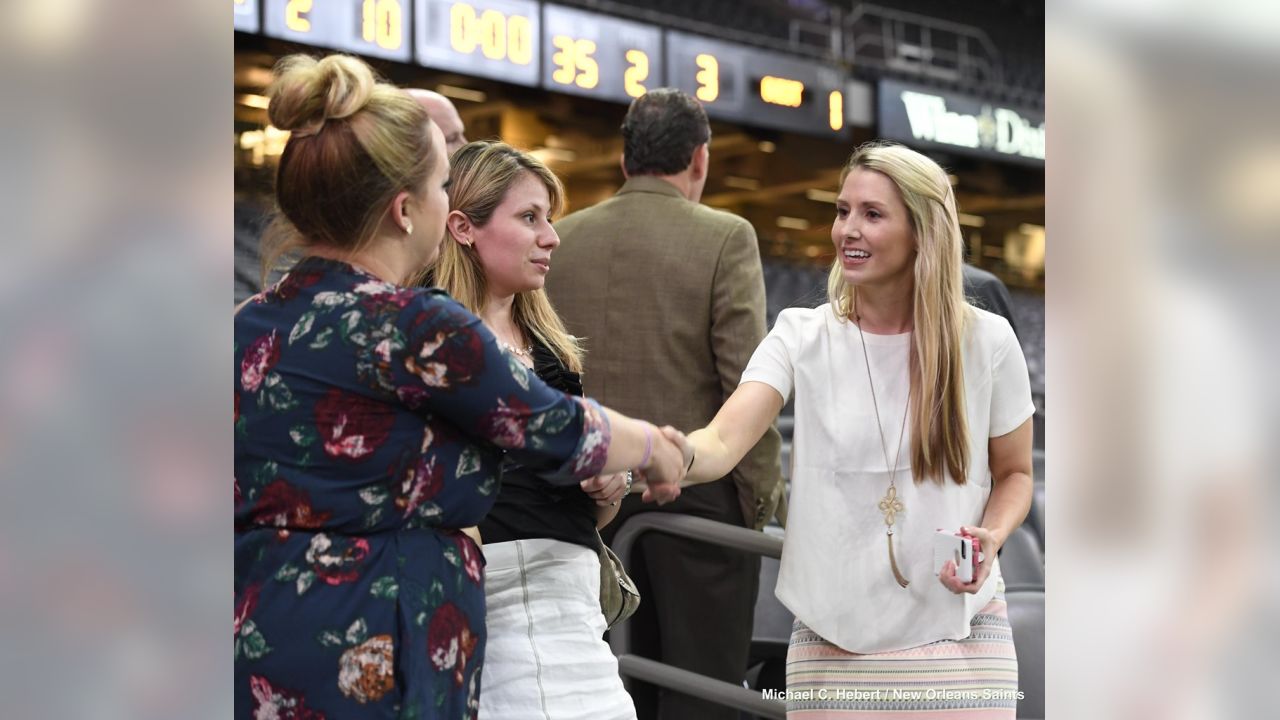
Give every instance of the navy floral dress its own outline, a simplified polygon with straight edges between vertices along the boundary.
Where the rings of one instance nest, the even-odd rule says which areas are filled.
[[[341,262],[305,257],[284,279],[245,306],[235,319],[235,717],[322,720],[369,718],[475,718],[485,639],[482,554],[458,528],[477,525],[494,503],[504,454],[535,467],[554,482],[571,484],[601,472],[609,441],[607,421],[595,403],[554,391],[498,346],[482,323],[439,289],[399,288]]]

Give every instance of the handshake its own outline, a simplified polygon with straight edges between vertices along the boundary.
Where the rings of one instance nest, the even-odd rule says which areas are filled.
[[[644,439],[637,441],[646,447],[644,458],[633,471],[601,475],[582,482],[581,487],[599,506],[615,505],[635,487],[643,489],[642,500],[663,505],[678,498],[694,456],[693,446],[682,432],[668,425],[659,429],[649,423],[627,419],[629,423],[636,423],[626,430],[626,436]],[[642,435],[631,428],[644,431]],[[615,434],[615,444],[619,438]]]
[[[682,432],[671,426],[662,426],[659,433],[654,435],[652,456],[646,468],[637,471],[638,476],[637,481],[645,483],[642,499],[646,502],[656,502],[659,506],[672,501],[679,497],[685,478],[694,457],[693,446]]]

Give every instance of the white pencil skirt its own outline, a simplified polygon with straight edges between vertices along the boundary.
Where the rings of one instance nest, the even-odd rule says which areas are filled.
[[[479,711],[480,720],[636,720],[634,704],[621,683],[617,661],[601,637],[607,628],[599,604],[599,556],[587,548],[562,541],[534,539],[484,545],[486,565],[487,644],[482,676]]]

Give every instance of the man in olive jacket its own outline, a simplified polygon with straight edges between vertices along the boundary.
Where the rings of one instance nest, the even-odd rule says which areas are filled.
[[[581,339],[586,350],[583,384],[587,394],[626,414],[689,432],[707,425],[737,386],[743,369],[766,334],[764,281],[755,231],[743,218],[699,204],[708,171],[710,128],[703,108],[686,93],[666,88],[651,91],[633,102],[623,123],[625,183],[614,197],[566,217],[555,226],[563,243],[553,256],[546,287],[569,332]],[[658,533],[643,535],[630,569],[642,592],[642,602],[630,628],[636,651],[664,662],[740,685],[746,670],[760,564],[758,556]],[[679,512],[755,529],[763,528],[784,501],[780,467],[780,435],[772,428],[726,479],[685,489],[680,499],[663,507],[642,504],[636,491],[624,501],[618,517],[603,532],[607,541],[635,512]],[[676,693],[638,686],[635,695],[639,717],[737,719],[737,711]]]

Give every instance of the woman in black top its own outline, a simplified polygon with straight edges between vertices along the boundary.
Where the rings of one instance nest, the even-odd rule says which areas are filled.
[[[479,527],[486,559],[487,651],[479,710],[482,717],[595,718],[635,718],[634,707],[618,676],[616,660],[602,639],[605,623],[599,604],[598,528],[612,520],[629,486],[628,473],[596,477],[575,485],[556,487],[542,480],[534,470],[507,459],[496,505]],[[550,221],[563,205],[563,186],[538,159],[500,142],[473,142],[458,150],[452,158],[448,233],[435,274],[436,283],[481,318],[508,352],[508,363],[517,375],[533,372],[551,387],[581,396],[582,351],[552,308],[543,288],[552,253],[560,241]]]
[[[491,544],[534,538],[547,538],[594,548],[599,544],[597,529],[611,521],[618,511],[616,502],[622,495],[619,489],[625,489],[624,479],[607,476],[578,485],[554,486],[514,461],[504,463],[501,490],[493,508],[478,528],[484,541]],[[570,370],[553,351],[535,337],[531,339],[534,372],[549,386],[571,395],[582,396],[583,391],[579,373]],[[582,488],[592,486],[598,501]]]

